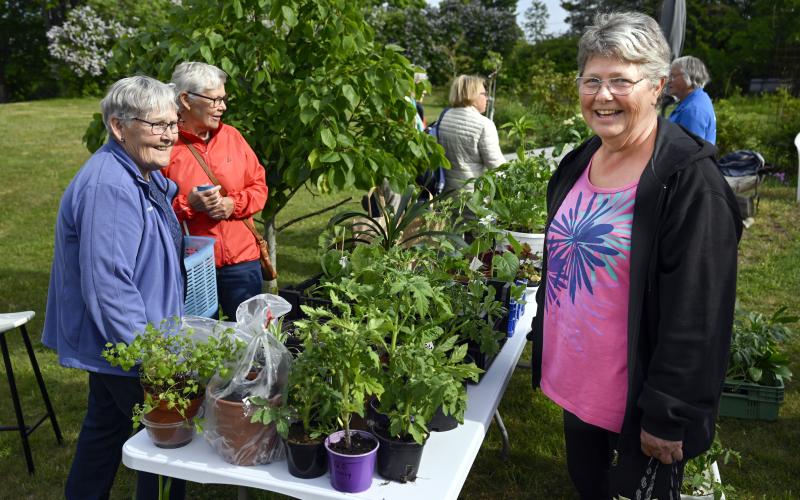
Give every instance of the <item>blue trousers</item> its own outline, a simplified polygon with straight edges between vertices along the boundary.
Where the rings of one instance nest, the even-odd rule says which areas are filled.
[[[262,278],[260,260],[255,260],[217,268],[216,274],[218,297],[224,316],[230,321],[236,321],[236,310],[242,302],[262,292]]]
[[[138,378],[95,373],[89,372],[89,390],[87,411],[78,439],[77,446],[65,488],[65,496],[67,500],[93,500],[108,499],[118,467],[121,461],[123,444],[130,437],[132,430],[131,416],[133,406],[143,401],[143,391]],[[150,500],[158,498],[158,476],[150,473],[138,472],[137,477],[137,500]],[[171,481],[170,500],[179,500],[184,498],[186,485],[185,481],[172,478]]]

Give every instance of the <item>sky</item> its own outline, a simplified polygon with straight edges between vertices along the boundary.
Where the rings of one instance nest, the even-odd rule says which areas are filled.
[[[549,14],[548,22],[546,32],[550,34],[558,35],[568,30],[568,25],[565,23],[566,13],[560,6],[560,0],[544,0]],[[524,12],[531,5],[531,0],[518,0],[517,11],[518,24],[521,26],[524,20]],[[427,0],[428,4],[438,5],[439,0]]]

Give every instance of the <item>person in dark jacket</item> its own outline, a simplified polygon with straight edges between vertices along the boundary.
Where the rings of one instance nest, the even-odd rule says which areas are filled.
[[[713,440],[716,414],[727,362],[735,298],[737,247],[742,230],[736,201],[714,162],[715,148],[657,115],[657,107],[670,67],[670,50],[655,20],[639,13],[599,14],[580,40],[578,89],[583,117],[596,134],[564,158],[548,185],[548,217],[541,284],[536,297],[538,312],[532,323],[533,384],[563,409],[568,472],[581,498],[674,498],[680,487],[684,462],[706,450]]]

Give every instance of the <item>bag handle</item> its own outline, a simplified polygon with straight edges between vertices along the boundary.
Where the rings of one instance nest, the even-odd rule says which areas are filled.
[[[181,139],[193,155],[213,184],[221,187],[220,192],[223,196],[227,196],[227,191],[221,184],[213,173],[210,168],[194,146],[182,136]],[[241,220],[254,236],[259,244],[262,244],[263,238],[256,229],[251,218]]]

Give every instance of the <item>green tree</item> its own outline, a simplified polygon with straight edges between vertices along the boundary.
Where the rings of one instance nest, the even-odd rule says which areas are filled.
[[[226,90],[232,100],[225,120],[240,130],[266,167],[269,198],[263,213],[270,249],[275,254],[275,217],[298,190],[306,186],[325,193],[353,186],[365,190],[387,178],[398,192],[424,170],[447,164],[442,149],[430,135],[418,133],[414,126],[414,110],[404,98],[415,91],[413,76],[415,69],[396,47],[376,46],[372,29],[364,22],[363,5],[351,0],[244,0],[222,1],[184,0],[182,7],[173,9],[167,26],[121,41],[109,66],[111,73],[120,76],[144,72],[166,81],[179,61],[199,60],[221,67],[229,76]]]
[[[529,42],[534,43],[547,38],[546,28],[549,15],[547,7],[543,1],[539,0],[533,0],[530,6],[525,10],[523,27],[526,37]]]

